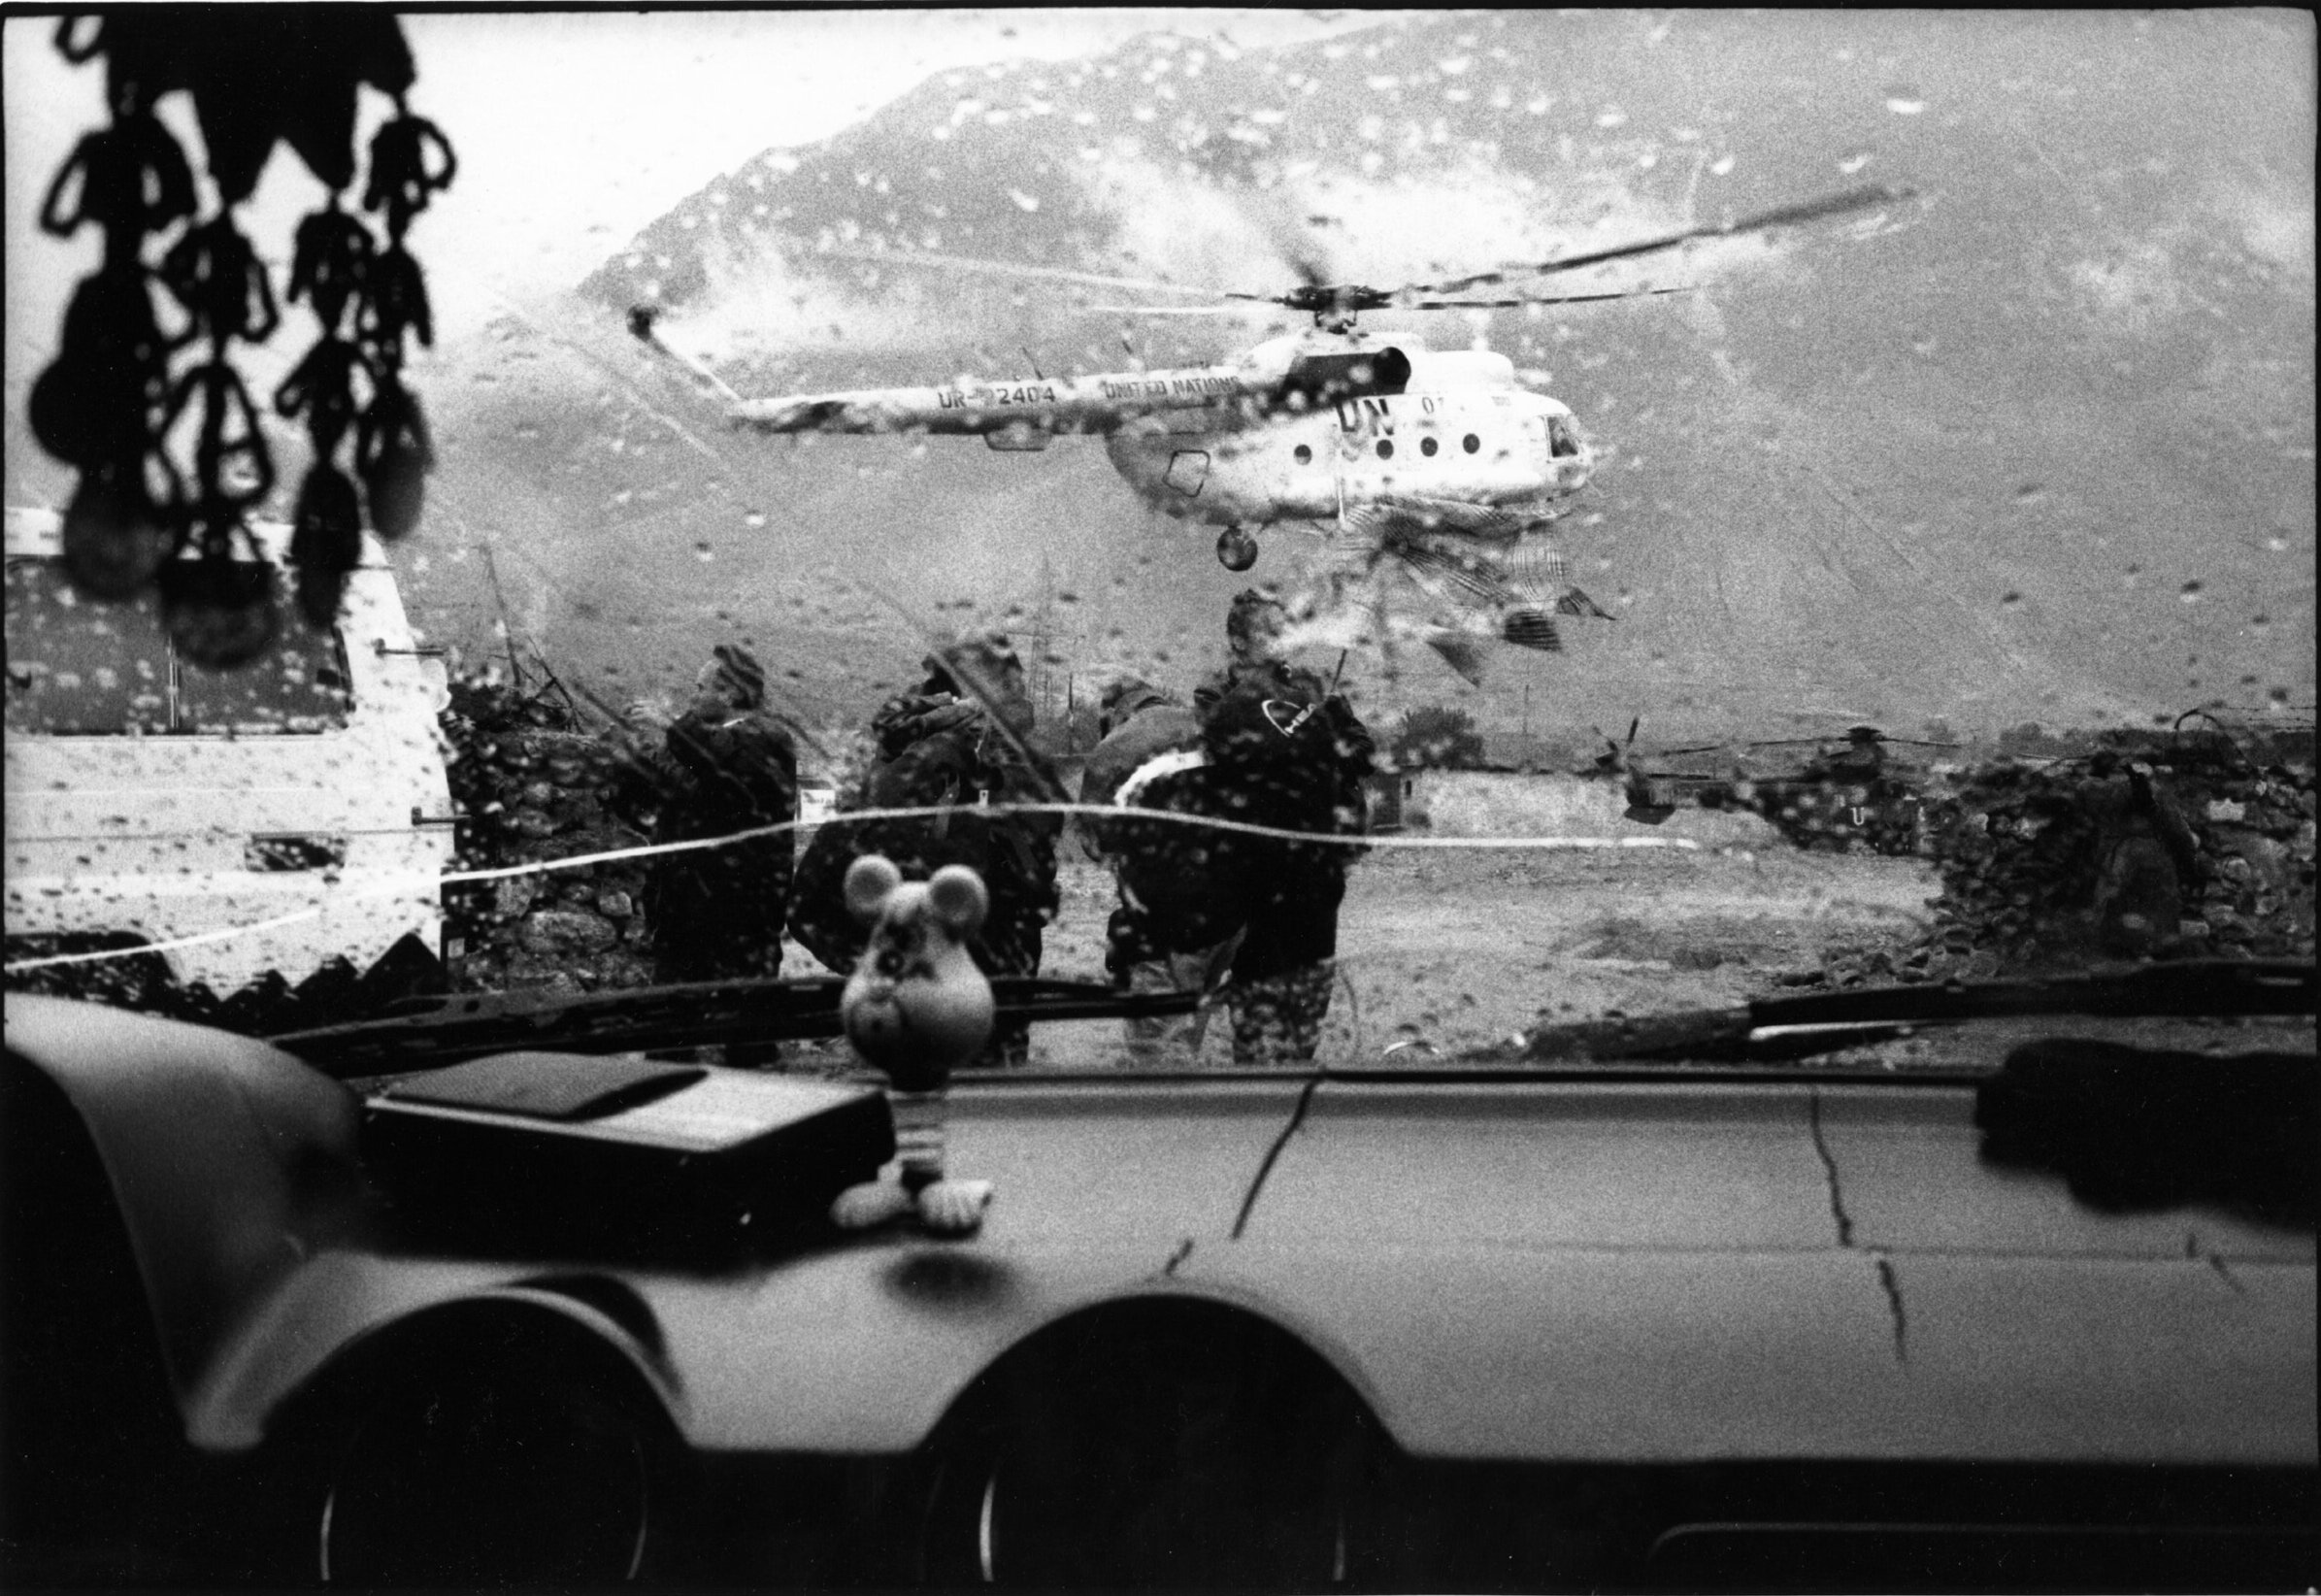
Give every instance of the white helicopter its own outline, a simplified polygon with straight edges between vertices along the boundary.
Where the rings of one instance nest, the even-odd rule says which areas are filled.
[[[1542,263],[1391,289],[1310,281],[1285,294],[1224,293],[1214,306],[1090,306],[1134,314],[1212,314],[1263,302],[1311,314],[1312,330],[1263,341],[1237,361],[1210,366],[746,399],[657,338],[654,307],[631,309],[631,332],[721,391],[731,425],[770,434],[914,432],[979,435],[997,450],[1043,451],[1057,434],[1101,434],[1115,470],[1150,505],[1171,516],[1219,526],[1216,555],[1230,571],[1248,570],[1260,552],[1255,533],[1288,520],[1325,523],[1330,549],[1321,585],[1292,607],[1304,618],[1367,615],[1388,631],[1416,634],[1472,682],[1480,679],[1479,639],[1551,651],[1562,646],[1554,615],[1609,616],[1569,582],[1564,558],[1542,531],[1590,478],[1597,456],[1568,405],[1519,385],[1511,360],[1491,350],[1438,351],[1376,342],[1355,324],[1364,310],[1511,307],[1599,301],[1684,291],[1666,287],[1585,293],[1520,292],[1475,298],[1474,290],[1899,202],[1909,192],[1879,185]],[[873,261],[1184,293],[1184,285],[940,255],[844,249],[822,250]],[[1429,598],[1430,619],[1415,625],[1388,589],[1400,578]]]

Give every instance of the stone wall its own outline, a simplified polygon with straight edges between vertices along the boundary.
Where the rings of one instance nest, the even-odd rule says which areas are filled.
[[[627,768],[605,736],[581,729],[549,704],[517,700],[503,687],[457,688],[444,726],[454,750],[448,777],[460,816],[457,870],[492,869],[615,851],[650,841],[653,794]],[[645,886],[650,859],[623,859],[448,886],[445,893],[451,978],[457,989],[578,992],[650,984],[652,973]]]
[[[2120,737],[2115,747],[2091,757],[2043,761],[2002,759],[1968,769],[1928,809],[1928,837],[1942,879],[1932,933],[1901,948],[1831,956],[1829,974],[1836,982],[1973,979],[2085,967],[2090,961],[2224,956],[2313,958],[2315,948],[2315,779],[2312,749],[2239,744],[2219,732]]]

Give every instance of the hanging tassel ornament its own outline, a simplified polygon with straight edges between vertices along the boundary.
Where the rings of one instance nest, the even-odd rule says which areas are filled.
[[[245,526],[237,519],[194,527],[199,555],[168,560],[159,575],[163,621],[177,649],[189,662],[214,670],[228,670],[249,663],[271,648],[280,631],[274,566],[259,556]],[[245,553],[237,558],[236,543],[243,545]]]
[[[361,504],[354,484],[326,457],[311,467],[301,486],[289,553],[296,576],[296,593],[299,612],[309,626],[318,631],[331,627],[342,605],[347,579],[361,561]]]
[[[357,424],[356,468],[368,500],[372,524],[381,538],[393,542],[415,529],[423,508],[424,477],[433,464],[432,443],[418,401],[400,381],[408,334],[415,333],[422,345],[432,345],[432,320],[422,272],[403,245],[411,222],[454,177],[457,163],[450,146],[434,124],[404,110],[373,138],[363,207],[383,214],[389,244],[371,260],[356,311],[356,334],[374,379],[374,398]]]
[[[138,471],[105,465],[85,470],[63,515],[61,530],[62,560],[68,579],[80,592],[104,603],[132,599],[150,585],[176,545],[176,530],[156,506]]]
[[[416,528],[422,508],[425,473],[432,468],[434,458],[428,431],[416,398],[390,374],[381,374],[373,402],[358,422],[356,459],[371,510],[372,523],[381,538],[392,543]]]
[[[159,573],[163,621],[180,651],[194,663],[220,670],[248,663],[272,645],[278,629],[272,567],[258,554],[243,521],[244,515],[272,491],[274,475],[255,411],[235,370],[218,358],[187,374],[173,403],[165,434],[178,432],[186,417],[199,414],[194,450],[196,470],[191,501],[179,508],[197,556],[167,560]],[[237,542],[249,550],[247,559],[235,557]]]
[[[282,416],[303,417],[316,449],[299,492],[292,542],[300,613],[315,627],[330,625],[362,550],[364,497],[388,537],[413,529],[432,450],[420,407],[401,380],[407,333],[433,338],[422,276],[402,243],[410,224],[456,171],[451,145],[406,101],[416,75],[399,23],[385,12],[351,6],[314,19],[289,9],[130,7],[58,22],[54,49],[73,65],[104,59],[109,125],[83,135],[49,185],[38,216],[43,230],[62,239],[99,230],[103,263],[82,283],[64,317],[55,359],[30,387],[26,416],[41,446],[80,475],[63,518],[64,564],[78,592],[112,601],[158,588],[166,623],[188,658],[217,669],[257,657],[276,636],[276,582],[248,530],[276,480],[267,441],[231,366],[235,343],[264,344],[279,324],[266,264],[233,219],[284,142],[330,195],[295,231],[288,298],[310,303],[320,338],[275,397]],[[358,177],[358,102],[366,85],[393,99],[393,113],[371,145],[363,206],[383,216],[384,247],[345,200]],[[182,90],[201,131],[201,160],[192,163],[151,108]],[[158,280],[184,309],[182,328],[157,318],[150,286]],[[211,191],[217,207],[205,220],[197,211]],[[338,454],[354,432],[353,460]]]

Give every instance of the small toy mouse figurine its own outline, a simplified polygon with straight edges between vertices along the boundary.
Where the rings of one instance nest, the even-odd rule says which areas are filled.
[[[988,894],[978,876],[966,866],[944,866],[925,883],[906,883],[893,862],[869,854],[851,864],[843,888],[849,912],[871,929],[867,947],[841,998],[842,1023],[858,1053],[889,1077],[901,1173],[900,1183],[880,1180],[851,1186],[835,1200],[831,1217],[844,1229],[867,1228],[914,1212],[928,1230],[945,1235],[965,1235],[978,1229],[992,1193],[990,1182],[946,1180],[944,1168],[943,1106],[949,1071],[975,1054],[990,1035],[995,1005],[989,983],[968,954],[966,943],[988,914]]]

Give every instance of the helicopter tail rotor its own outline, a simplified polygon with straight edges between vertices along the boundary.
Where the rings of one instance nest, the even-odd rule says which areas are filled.
[[[1626,805],[1622,817],[1646,824],[1659,825],[1673,815],[1677,806],[1674,792],[1666,781],[1658,781],[1634,767],[1633,748],[1641,723],[1641,715],[1633,718],[1625,744],[1607,735],[1600,726],[1590,728],[1606,741],[1607,751],[1595,757],[1597,771],[1620,781]]]
[[[715,390],[728,404],[739,406],[746,403],[744,397],[704,365],[671,348],[657,333],[656,324],[662,313],[659,307],[644,304],[630,306],[626,319],[628,331],[641,342],[665,359],[677,365],[700,382]]]
[[[1633,717],[1625,745],[1604,732],[1601,726],[1590,726],[1599,738],[1603,738],[1607,746],[1607,752],[1596,756],[1594,761],[1599,769],[1614,775],[1627,776],[1631,771],[1629,756],[1641,724],[1641,715]]]

